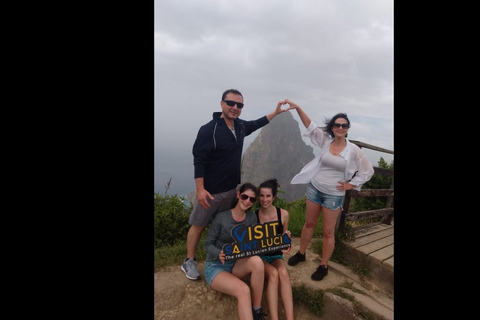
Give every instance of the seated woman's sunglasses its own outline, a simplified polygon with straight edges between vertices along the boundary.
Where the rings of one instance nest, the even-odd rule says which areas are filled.
[[[255,203],[256,199],[256,197],[249,197],[249,196],[245,194],[241,194],[240,197],[243,200],[251,199],[250,200],[251,203]]]

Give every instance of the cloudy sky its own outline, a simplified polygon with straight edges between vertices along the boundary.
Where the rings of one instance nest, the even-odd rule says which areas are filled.
[[[184,196],[195,189],[192,148],[199,127],[211,120],[213,112],[220,111],[221,94],[227,89],[234,88],[242,92],[245,105],[240,118],[247,120],[256,119],[274,110],[278,101],[288,98],[299,104],[315,123],[321,125],[326,117],[330,117],[339,112],[347,112],[352,125],[347,137],[393,151],[393,0],[181,0],[155,0],[154,61],[155,73],[154,119],[155,123],[154,164],[154,192],[165,194],[168,181],[172,178],[168,194]],[[390,164],[394,155],[363,149],[374,166],[382,156]],[[259,130],[245,139],[244,152],[260,131]],[[303,133],[304,128],[296,112],[291,111]]]

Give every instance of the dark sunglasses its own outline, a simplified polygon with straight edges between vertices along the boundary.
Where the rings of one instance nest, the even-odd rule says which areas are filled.
[[[251,199],[250,200],[251,203],[255,203],[256,201],[256,197],[249,197],[249,196],[245,194],[241,194],[240,197],[243,200]]]
[[[222,100],[230,107],[236,106],[235,105],[236,103],[237,107],[237,108],[242,109],[244,105],[245,104],[229,100]]]
[[[341,127],[345,129],[349,128],[349,124],[347,123],[341,124],[339,123],[335,123],[332,125],[336,128],[340,128]]]

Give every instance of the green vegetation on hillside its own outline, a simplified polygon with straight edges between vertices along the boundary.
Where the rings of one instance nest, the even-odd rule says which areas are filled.
[[[192,204],[186,198],[168,194],[169,183],[164,194],[154,193],[154,252],[155,270],[161,267],[171,265],[180,264],[186,256],[186,239],[189,227],[188,221],[190,213],[193,208]],[[278,190],[277,197],[273,204],[287,210],[290,215],[289,229],[294,237],[300,237],[305,219],[305,215],[306,201],[304,197],[292,202],[287,202],[283,196],[284,190]],[[386,197],[372,197],[368,198],[360,198],[352,201],[350,209],[351,212],[376,209],[385,207]],[[392,177],[375,174],[370,181],[365,184],[362,188],[369,189],[383,189],[390,188],[392,181]],[[315,251],[321,254],[322,222],[321,215],[313,236],[316,239],[314,243]],[[197,261],[204,261],[206,254],[204,247],[204,243],[208,230],[208,226],[203,233],[201,240],[197,248],[196,257]],[[341,263],[345,263],[345,259],[342,258],[343,250],[339,240],[333,255],[331,260]],[[389,165],[381,158],[378,164],[379,167],[393,169],[393,162]],[[336,235],[336,238],[341,239],[345,237],[345,232],[344,235]],[[251,209],[256,210],[260,205],[256,204]],[[348,234],[348,225],[346,225]]]

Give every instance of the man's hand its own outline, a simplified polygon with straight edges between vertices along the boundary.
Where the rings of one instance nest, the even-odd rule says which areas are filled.
[[[198,202],[204,209],[208,209],[210,206],[207,200],[207,198],[211,200],[215,199],[214,198],[207,190],[203,189],[201,190],[197,190],[197,198]]]

